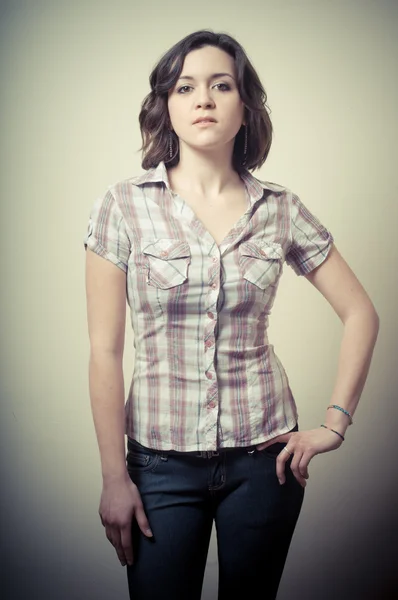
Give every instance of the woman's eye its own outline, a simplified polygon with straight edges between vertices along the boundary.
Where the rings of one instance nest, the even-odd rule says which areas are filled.
[[[225,90],[230,90],[230,86],[229,85],[224,83],[219,83],[221,84],[215,84],[218,86],[224,86]]]
[[[220,91],[225,91],[230,90],[230,86],[227,84],[223,83],[219,83],[214,86],[215,87],[223,86],[223,89]],[[178,89],[178,93],[186,93],[181,91],[184,90],[188,88],[191,88],[191,86],[186,85],[184,86],[183,86]]]

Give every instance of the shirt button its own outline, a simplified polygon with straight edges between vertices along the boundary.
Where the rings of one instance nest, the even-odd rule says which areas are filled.
[[[216,289],[217,287],[217,283],[214,283],[211,285],[212,289]]]
[[[212,312],[208,312],[207,315],[210,319],[214,319],[214,314]]]
[[[210,340],[207,340],[205,343],[206,347],[211,347],[213,344],[214,343]]]
[[[212,379],[213,377],[212,373],[211,372],[207,372],[209,373],[206,373],[206,375],[208,379]]]
[[[213,257],[212,261],[214,262],[212,263],[216,263],[218,261],[217,257]]]
[[[209,402],[208,407],[210,409],[214,409],[216,405],[214,401],[210,401],[212,402]]]

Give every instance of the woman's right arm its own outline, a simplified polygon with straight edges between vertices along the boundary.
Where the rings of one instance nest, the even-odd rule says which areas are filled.
[[[131,522],[133,515],[144,534],[148,535],[149,524],[145,515],[138,489],[131,480],[127,471],[125,453],[125,432],[123,358],[126,317],[126,275],[123,270],[87,248],[86,259],[86,286],[88,327],[90,343],[89,376],[89,389],[91,406],[100,454],[103,483],[103,488],[99,512],[109,540],[115,547],[121,563],[130,562],[132,558],[131,537]]]
[[[117,479],[128,478],[125,460],[124,421],[124,390],[123,361],[126,315],[126,274],[119,268],[87,248],[86,261],[86,285],[88,330],[90,343],[89,376],[89,387],[91,406],[100,453],[103,479],[104,483]]]

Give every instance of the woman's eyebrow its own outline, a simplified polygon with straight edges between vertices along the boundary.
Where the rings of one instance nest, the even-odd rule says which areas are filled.
[[[233,79],[234,81],[234,77],[231,74],[227,73],[214,73],[208,78],[211,79],[212,79],[220,77],[227,76]],[[179,79],[195,80],[195,78],[191,76],[180,76]]]

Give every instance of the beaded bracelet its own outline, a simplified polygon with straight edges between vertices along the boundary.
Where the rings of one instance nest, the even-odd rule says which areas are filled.
[[[320,426],[328,429],[332,431],[341,437],[341,438],[344,442],[345,439],[343,435],[331,428],[323,424],[321,425]]]
[[[350,423],[348,424],[352,425],[353,424],[353,420],[351,414],[345,409],[335,404],[332,404],[328,406],[327,409],[332,408],[333,408],[337,409],[341,411],[349,417]]]

